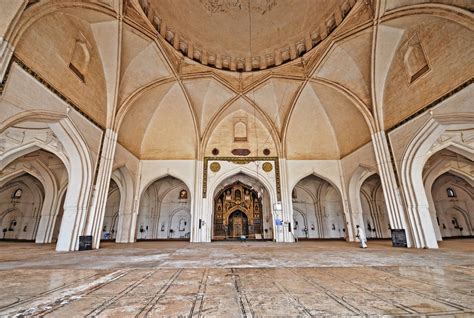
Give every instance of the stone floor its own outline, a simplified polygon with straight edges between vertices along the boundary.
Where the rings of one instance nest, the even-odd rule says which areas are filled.
[[[474,239],[443,241],[438,250],[424,250],[391,248],[389,241],[370,241],[368,250],[359,249],[356,244],[336,241],[309,241],[296,244],[277,244],[269,242],[219,242],[208,244],[190,244],[186,242],[144,242],[129,244],[104,243],[101,250],[64,253],[55,253],[53,245],[37,245],[30,243],[0,242],[0,316],[40,316],[65,317],[102,316],[106,317],[155,316],[265,317],[272,316],[288,317],[327,316],[365,316],[369,315],[406,316],[474,316]]]

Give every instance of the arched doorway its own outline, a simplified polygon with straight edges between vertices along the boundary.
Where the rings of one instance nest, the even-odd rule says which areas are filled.
[[[270,204],[270,198],[264,186],[257,180],[244,174],[240,173],[225,180],[221,184],[217,189],[214,198],[213,230],[212,237],[213,240],[221,240],[238,238],[243,235],[250,239],[273,239],[272,218]]]
[[[437,178],[432,187],[432,196],[436,212],[436,219],[442,238],[454,237],[473,236],[473,231],[472,225],[474,221],[474,213],[472,209],[474,206],[474,188],[466,181],[462,178],[449,172],[446,172]]]
[[[309,175],[298,182],[292,192],[294,223],[293,227],[295,235],[301,238],[307,238],[342,239],[346,237],[346,225],[345,218],[341,196],[337,188],[327,181],[314,175]],[[299,214],[301,215],[301,219],[296,227],[296,222]]]
[[[248,236],[249,234],[249,223],[247,215],[243,212],[239,210],[236,210],[229,215],[228,222],[228,237],[231,238],[238,238],[242,236]]]
[[[155,181],[148,186],[141,196],[140,205],[137,219],[136,238],[140,240],[177,239],[184,240],[189,240],[191,229],[191,215],[190,213],[191,199],[189,190],[183,181],[171,176],[166,176]]]
[[[40,181],[26,173],[13,179],[0,188],[0,224],[2,232],[0,238],[12,240],[34,240],[37,232],[42,207],[44,200],[44,188]]]
[[[21,240],[33,240],[37,243],[49,243],[57,241],[54,237],[54,229],[58,228],[58,233],[62,222],[58,215],[64,204],[60,197],[60,189],[66,189],[68,182],[68,173],[60,158],[51,152],[40,149],[25,154],[14,159],[3,169],[4,173],[0,178],[0,223],[5,223],[7,219],[14,217],[10,222],[13,226],[2,224],[1,232],[5,231],[5,238]]]

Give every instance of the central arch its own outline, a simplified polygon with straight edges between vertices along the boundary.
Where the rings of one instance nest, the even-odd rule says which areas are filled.
[[[248,222],[248,233],[247,237],[251,239],[273,239],[275,236],[275,229],[273,225],[274,217],[271,206],[276,202],[275,194],[269,189],[273,189],[264,178],[259,178],[259,174],[255,174],[241,166],[240,169],[228,173],[221,176],[212,188],[213,196],[209,198],[211,214],[209,220],[211,225],[210,238],[213,240],[219,240],[233,238],[230,234],[229,229],[229,217],[235,212],[240,211],[246,215]]]
[[[259,239],[264,237],[268,237],[268,225],[264,230],[263,217],[263,205],[268,206],[270,201],[266,199],[265,190],[258,184],[250,185],[245,183],[245,177],[237,175],[229,180],[238,179],[238,180],[224,186],[214,197],[213,240],[240,238],[242,235],[252,239]],[[239,181],[244,178],[243,182]],[[266,213],[268,218],[269,219],[268,213]]]

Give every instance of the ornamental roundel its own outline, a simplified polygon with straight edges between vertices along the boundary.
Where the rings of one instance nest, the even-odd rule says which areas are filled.
[[[271,163],[270,162],[266,162],[262,165],[262,169],[266,172],[268,172],[272,171],[273,167]]]
[[[217,162],[212,162],[210,166],[210,170],[213,172],[217,172],[219,171],[221,167],[219,163]]]

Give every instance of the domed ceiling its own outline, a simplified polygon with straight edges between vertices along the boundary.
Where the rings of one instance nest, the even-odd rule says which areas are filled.
[[[249,71],[269,68],[293,60],[309,51],[331,33],[343,20],[354,4],[355,0],[328,1],[324,0],[167,0],[142,0],[140,3],[145,13],[163,38],[184,55],[205,65],[233,71]]]

